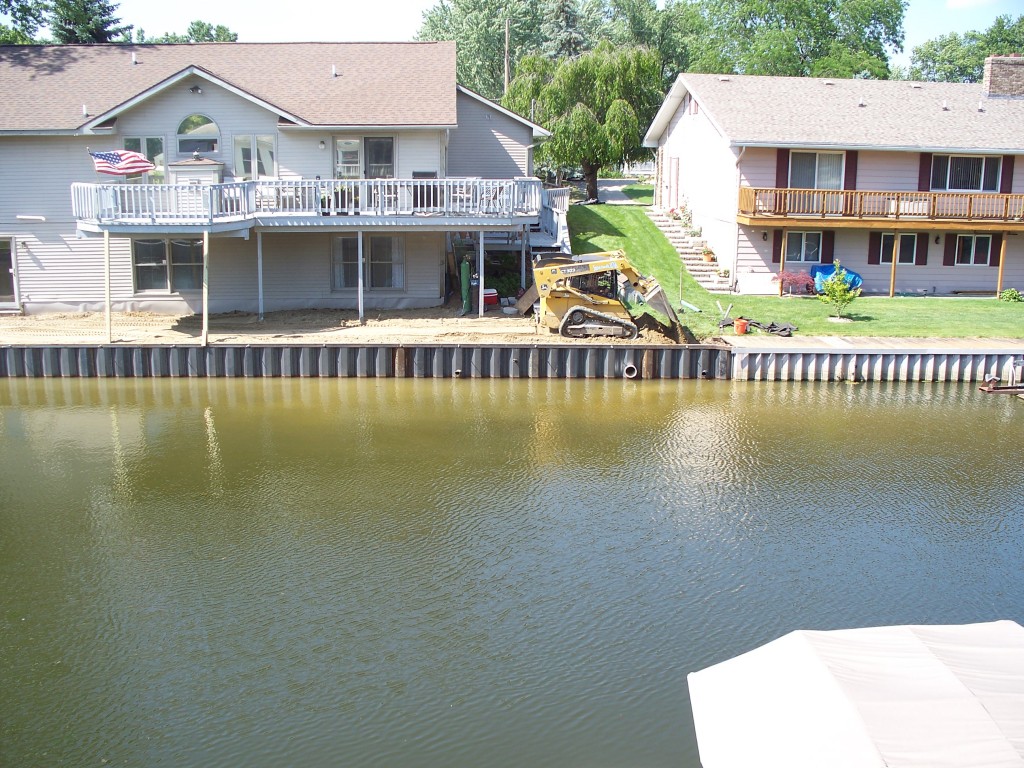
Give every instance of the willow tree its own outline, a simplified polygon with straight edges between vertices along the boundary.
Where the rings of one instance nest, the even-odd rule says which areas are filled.
[[[598,199],[597,176],[602,167],[645,157],[648,153],[642,146],[642,136],[662,101],[661,81],[658,56],[645,48],[617,48],[609,43],[601,43],[597,48],[578,57],[554,61],[543,56],[529,56],[521,60],[502,104],[519,114],[528,115],[552,133],[552,137],[539,146],[537,161],[560,167],[579,167],[583,173],[589,199]]]

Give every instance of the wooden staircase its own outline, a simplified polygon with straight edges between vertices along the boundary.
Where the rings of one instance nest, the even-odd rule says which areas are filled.
[[[684,229],[678,220],[672,219],[663,212],[649,207],[646,212],[648,216],[661,231],[676,250],[687,271],[701,287],[712,293],[730,293],[730,278],[718,276],[719,263],[715,262],[705,262],[702,251],[707,244],[701,237],[691,237]]]

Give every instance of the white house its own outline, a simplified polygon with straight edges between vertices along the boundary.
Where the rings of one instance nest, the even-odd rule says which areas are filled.
[[[687,205],[722,266],[730,270],[732,287],[742,293],[772,293],[782,289],[776,276],[836,260],[862,275],[867,293],[993,293],[1009,287],[1024,288],[1024,163],[1015,160],[1024,150],[1024,57],[989,57],[983,84],[966,84],[695,74],[679,74],[645,138],[645,145],[657,149],[656,205],[666,209]]]
[[[532,173],[532,147],[545,130],[456,84],[454,42],[37,46],[0,46],[0,165],[5,183],[0,194],[0,308],[31,312],[111,308],[172,313],[276,310],[296,308],[397,308],[441,305],[453,242],[472,243],[482,269],[484,239],[500,232],[506,248],[527,252],[530,229],[540,222],[545,194]],[[148,173],[124,177],[96,174],[89,151],[132,150],[144,154],[156,167]]]

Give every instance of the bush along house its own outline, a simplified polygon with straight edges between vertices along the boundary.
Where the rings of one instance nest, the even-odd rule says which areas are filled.
[[[436,306],[444,302],[456,243],[473,258],[484,279],[485,240],[519,255],[524,275],[532,229],[537,240],[548,196],[532,173],[532,146],[548,135],[542,128],[456,84],[454,42],[386,44],[337,43],[41,46],[0,47],[0,90],[6,107],[0,117],[0,160],[7,183],[0,204],[0,309],[19,311],[139,310],[175,314],[315,308],[392,309]]]
[[[757,295],[782,291],[778,274],[805,272],[836,260],[863,276],[865,292],[880,294],[994,295],[1009,287],[1024,288],[1024,166],[1017,158],[1024,150],[1024,57],[1014,55],[988,58],[983,84],[971,84],[694,74],[679,75],[645,137],[645,145],[657,149],[656,206],[665,209],[687,206],[737,292]]]

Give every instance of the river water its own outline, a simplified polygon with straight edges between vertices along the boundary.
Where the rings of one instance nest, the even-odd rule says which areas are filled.
[[[685,675],[797,629],[1012,619],[1024,622],[1024,402],[942,385],[804,385],[715,382],[306,380],[6,380],[0,391],[0,765],[21,766],[601,766],[699,766]]]

